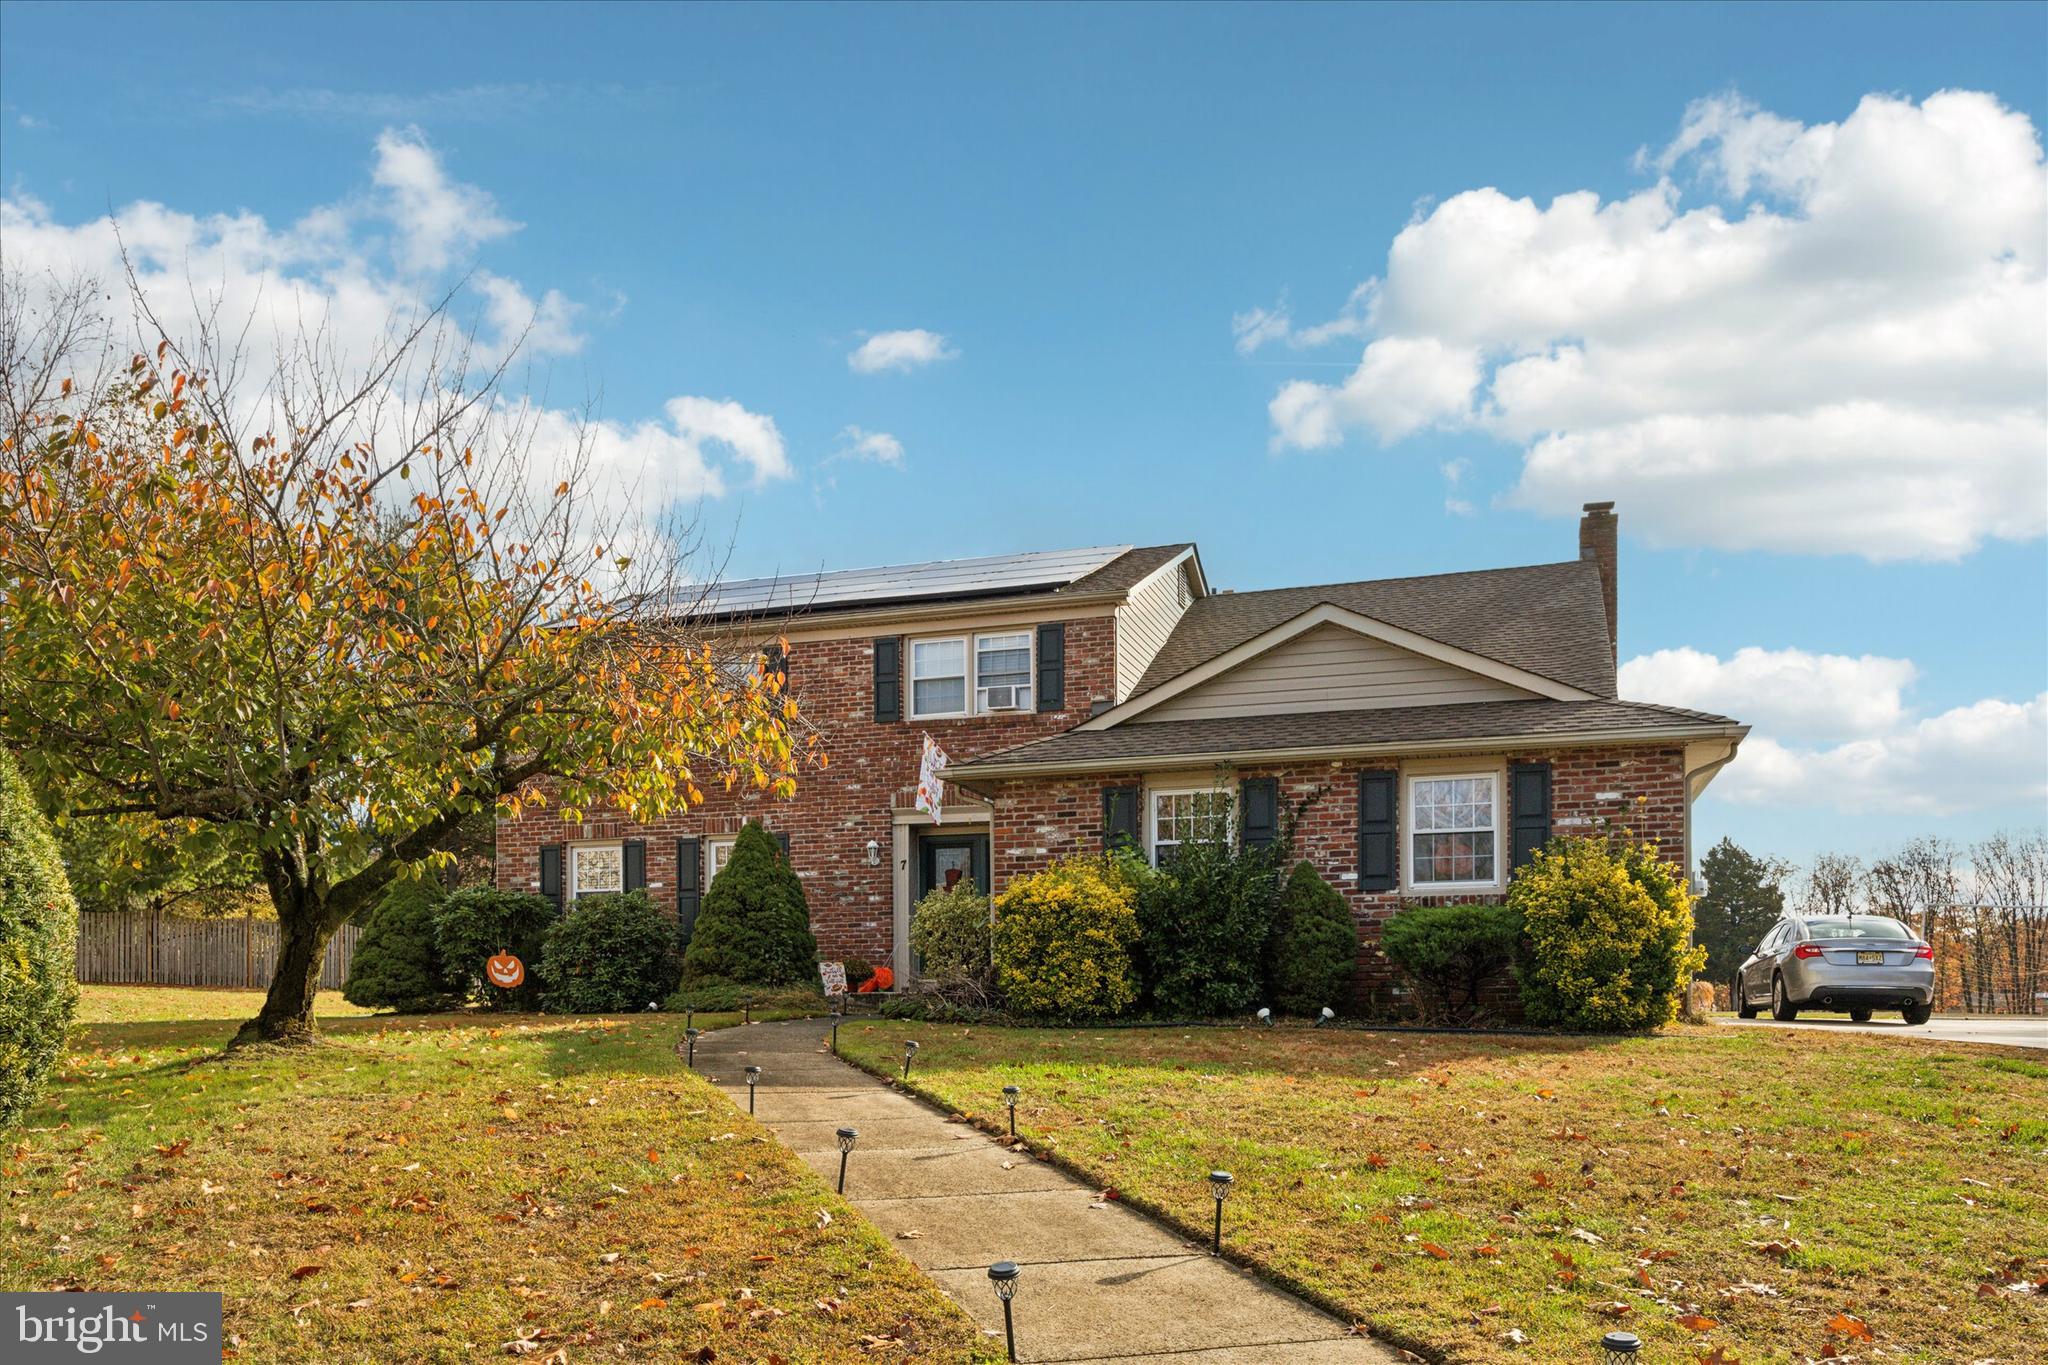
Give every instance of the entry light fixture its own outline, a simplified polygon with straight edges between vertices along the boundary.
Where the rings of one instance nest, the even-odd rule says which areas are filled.
[[[874,867],[880,865],[880,846],[878,840],[871,839],[866,842],[865,849],[867,866]]]

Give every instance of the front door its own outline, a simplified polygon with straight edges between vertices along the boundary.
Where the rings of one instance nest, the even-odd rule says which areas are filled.
[[[934,889],[948,888],[968,880],[985,895],[989,889],[989,836],[984,834],[964,835],[932,835],[920,836],[911,918],[914,924],[917,903]],[[923,966],[914,950],[911,955],[912,972],[921,972]]]

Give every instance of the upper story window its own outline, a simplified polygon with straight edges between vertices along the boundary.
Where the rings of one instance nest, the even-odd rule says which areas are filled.
[[[1165,866],[1184,842],[1227,840],[1230,834],[1234,802],[1230,790],[1208,789],[1154,790],[1149,795],[1151,861],[1158,866]]]
[[[1450,890],[1494,887],[1498,882],[1499,810],[1497,773],[1415,776],[1408,781],[1408,882],[1416,890]]]
[[[913,640],[910,644],[910,719],[931,719],[1031,709],[1033,643],[1030,631]]]
[[[574,844],[570,849],[568,893],[571,899],[588,894],[624,891],[624,852],[622,843]]]

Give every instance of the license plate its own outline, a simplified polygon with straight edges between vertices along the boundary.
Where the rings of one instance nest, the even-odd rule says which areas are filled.
[[[1884,961],[1884,955],[1882,951],[1863,951],[1859,950],[1856,954],[1856,960],[1859,965],[1882,965]]]

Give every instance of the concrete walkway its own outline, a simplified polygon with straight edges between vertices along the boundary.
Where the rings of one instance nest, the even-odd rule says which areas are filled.
[[[1117,1204],[1100,1205],[1091,1187],[893,1090],[828,1053],[829,1021],[810,1020],[742,1026],[707,1034],[697,1043],[697,1068],[745,1108],[744,1066],[761,1066],[756,1116],[829,1181],[837,1180],[837,1126],[854,1125],[860,1134],[848,1167],[846,1197],[983,1327],[1001,1335],[1002,1312],[985,1274],[995,1261],[1013,1260],[1024,1269],[1014,1306],[1019,1360],[1030,1362],[1146,1362],[1150,1365],[1259,1365],[1279,1361],[1311,1365],[1381,1365],[1401,1358],[1384,1344],[1346,1335],[1346,1325]]]

